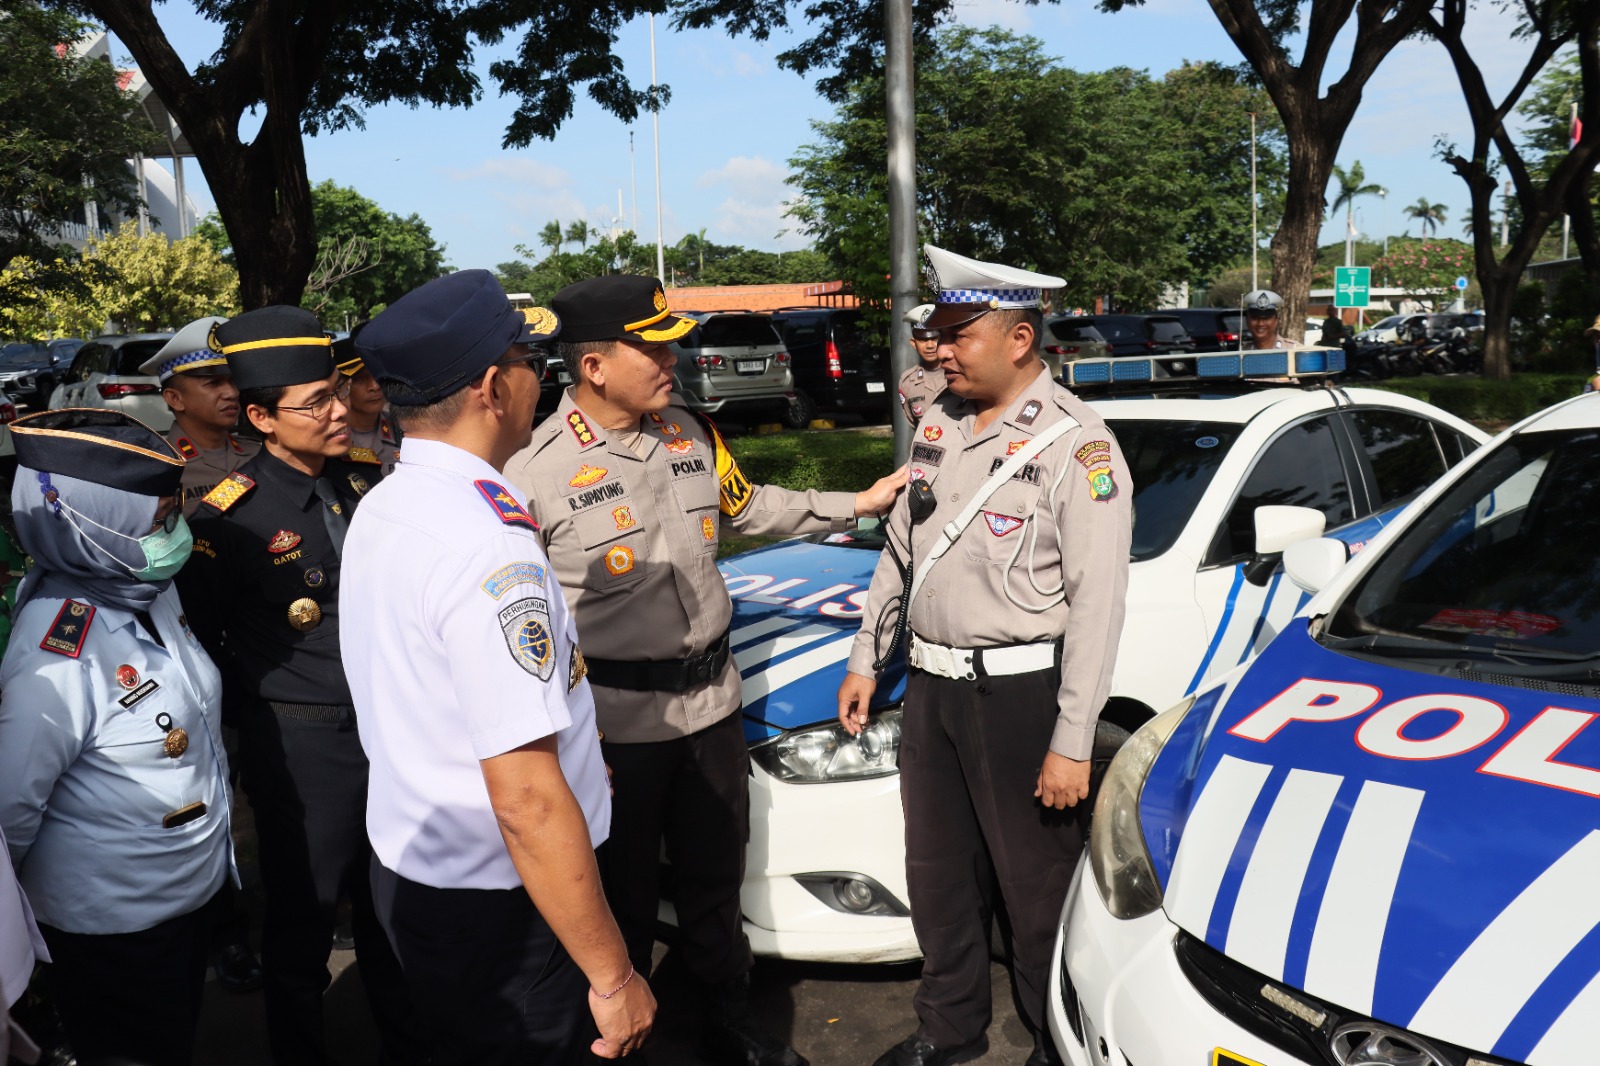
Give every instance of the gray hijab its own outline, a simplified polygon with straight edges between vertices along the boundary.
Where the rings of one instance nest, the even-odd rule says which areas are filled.
[[[19,541],[35,562],[16,593],[16,610],[34,596],[79,599],[98,606],[145,612],[171,581],[145,582],[132,576],[147,563],[137,540],[150,530],[160,500],[157,496],[143,495],[56,473],[45,474],[24,466],[18,468],[11,496]]]

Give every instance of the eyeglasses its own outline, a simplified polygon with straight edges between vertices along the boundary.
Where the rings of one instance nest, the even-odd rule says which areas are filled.
[[[342,377],[331,393],[327,394],[310,404],[294,406],[278,404],[277,411],[292,411],[303,414],[317,421],[325,421],[329,419],[335,401],[343,402],[348,400],[351,392],[351,380]]]
[[[545,374],[549,357],[547,351],[531,348],[526,356],[515,356],[496,361],[495,366],[522,364],[528,367],[536,376],[542,380]]]
[[[170,534],[175,530],[182,515],[181,509],[174,500],[174,505],[172,509],[164,518],[154,522],[147,535],[152,535],[158,530]]]

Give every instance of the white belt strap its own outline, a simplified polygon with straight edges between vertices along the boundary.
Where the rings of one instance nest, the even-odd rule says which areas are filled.
[[[974,649],[949,647],[924,640],[912,633],[908,658],[911,666],[937,676],[961,680],[976,680],[980,663],[985,676],[1004,676],[1034,672],[1052,667],[1056,660],[1056,643],[1050,642]]]
[[[932,567],[955,542],[980,511],[989,498],[1017,472],[1053,442],[1079,426],[1075,419],[1064,415],[1061,420],[1034,437],[1022,448],[1007,458],[974,495],[965,508],[941,530],[941,536],[918,566],[914,575],[910,594],[903,608],[908,614],[924,580]]]

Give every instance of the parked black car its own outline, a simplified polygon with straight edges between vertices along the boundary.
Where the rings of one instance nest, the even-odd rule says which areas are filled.
[[[1238,308],[1207,308],[1167,309],[1161,313],[1178,319],[1194,342],[1194,350],[1200,352],[1231,351],[1239,348],[1244,329],[1244,315]],[[1248,347],[1247,336],[1245,342]]]
[[[56,341],[16,342],[5,344],[0,350],[0,388],[17,400],[36,409],[43,407],[51,392],[70,366],[77,351],[85,342],[75,339],[61,339]]]
[[[1195,351],[1195,343],[1186,331],[1182,322],[1169,312],[1140,314],[1110,313],[1070,317],[1051,321],[1053,330],[1077,326],[1092,326],[1111,348],[1110,355],[1117,356],[1181,353]]]
[[[888,350],[873,343],[863,326],[859,308],[797,307],[778,310],[770,316],[782,335],[790,355],[795,387],[821,412],[850,411],[872,418],[888,418],[895,389]]]

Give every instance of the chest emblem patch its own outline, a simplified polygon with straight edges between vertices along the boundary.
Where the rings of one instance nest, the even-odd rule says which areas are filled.
[[[587,676],[587,666],[582,651],[577,645],[573,645],[569,662],[569,673],[568,692],[573,689]]]
[[[667,450],[674,454],[684,454],[693,450],[694,444],[692,440],[680,439],[675,438],[664,445]]]
[[[631,572],[635,565],[635,557],[632,549],[622,545],[616,545],[609,549],[605,554],[603,562],[608,572],[613,576],[619,576]]]
[[[287,609],[287,619],[292,628],[300,632],[307,632],[315,628],[322,619],[322,609],[317,601],[308,597],[302,597],[292,602]]]
[[[568,482],[570,487],[581,488],[594,484],[608,475],[608,469],[600,467],[592,467],[584,463]]]
[[[922,434],[925,440],[932,441],[936,441],[942,437],[942,429],[937,426],[927,426],[922,429]]]
[[[304,572],[304,582],[307,587],[314,589],[322,587],[326,581],[325,571],[317,567],[312,567]]]
[[[271,539],[267,547],[269,552],[276,554],[290,550],[301,542],[301,535],[281,528]]]
[[[1006,454],[1009,456],[1013,455],[1029,443],[1028,439],[1020,441],[1013,441],[1009,443]]]
[[[629,506],[624,505],[614,508],[611,513],[618,531],[629,529],[637,525],[636,520],[632,514]]]
[[[910,404],[911,413],[913,418],[919,419],[923,416],[925,411],[924,404],[920,401],[915,401]]]
[[[996,537],[1004,537],[1024,525],[1023,519],[1013,516],[984,510],[983,514],[990,533]]]
[[[717,523],[711,516],[703,516],[700,521],[701,532],[703,538],[708,544],[717,541]]]
[[[348,482],[353,490],[359,496],[365,495],[370,488],[370,484],[365,477],[359,474],[353,473],[348,476]]]
[[[126,690],[133,690],[140,684],[140,678],[136,669],[127,663],[117,667],[116,678],[119,685]]]

